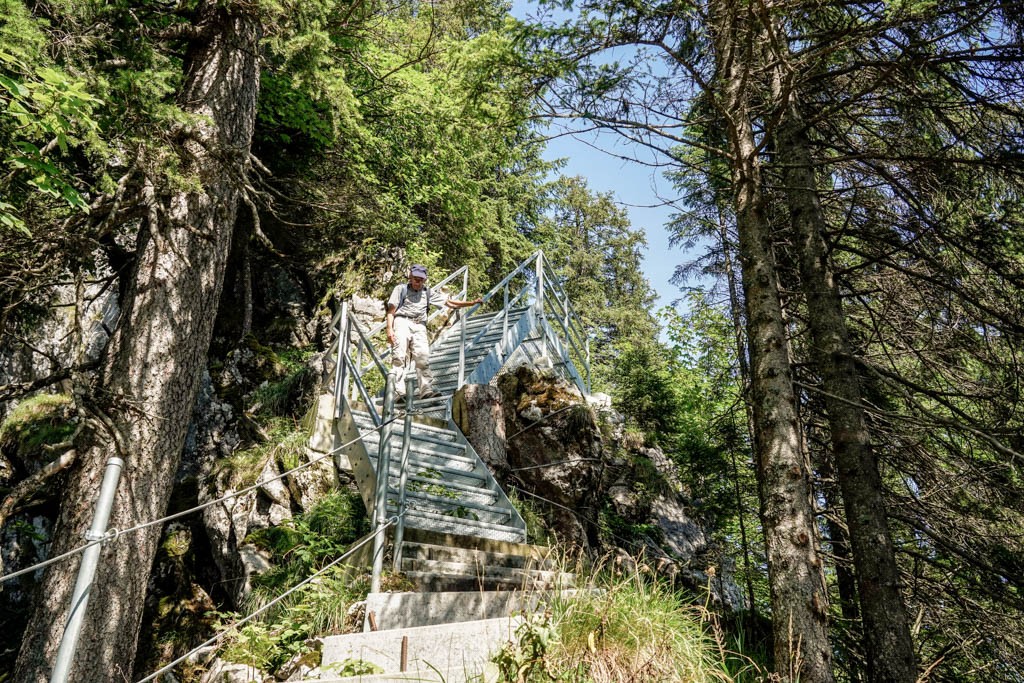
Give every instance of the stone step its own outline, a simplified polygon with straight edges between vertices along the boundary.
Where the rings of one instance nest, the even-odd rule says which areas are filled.
[[[440,672],[448,672],[447,681],[463,681],[480,674],[484,666],[504,644],[513,638],[520,621],[520,617],[502,617],[490,619],[366,632],[322,638],[321,680],[345,681],[374,680],[442,680],[438,678],[417,679],[397,676],[435,676]],[[383,669],[385,678],[372,679],[368,676],[332,677],[331,671],[340,669],[347,662],[359,662],[370,663]]]
[[[416,530],[405,534],[405,542],[467,549],[514,555],[520,555],[540,560],[548,558],[553,551],[550,547],[522,542],[497,541],[492,539],[484,539],[468,535],[463,535],[422,530]]]
[[[436,562],[460,562],[469,565],[483,567],[528,568],[550,570],[558,570],[556,564],[551,558],[537,556],[531,552],[527,554],[504,552],[429,543],[406,540],[403,545],[403,557]]]
[[[371,593],[367,595],[365,608],[367,617],[363,630],[369,630],[369,614],[373,612],[375,622],[380,630],[404,628],[505,617],[525,612],[530,613],[546,608],[557,600],[571,599],[579,592],[576,588],[557,591],[519,591],[511,590],[489,591],[455,591]]]
[[[482,674],[474,668],[471,672],[464,667],[453,667],[445,670],[441,670],[431,667],[427,670],[402,673],[368,674],[342,678],[327,678],[321,677],[308,680],[320,683],[479,683]]]
[[[403,570],[402,575],[422,592],[451,592],[512,591],[525,592],[555,590],[574,587],[575,576],[548,572],[534,573],[528,570],[518,569],[507,569],[503,571],[491,571],[477,575],[471,573],[473,567],[453,567],[451,573],[446,573],[431,565],[427,565],[424,570]]]
[[[513,567],[497,565],[480,565],[470,562],[427,560],[415,557],[408,557],[403,553],[402,571],[408,575],[433,573],[439,576],[453,577],[464,576],[476,579],[493,579],[506,583],[514,583],[518,582],[533,585],[540,583],[551,586],[568,588],[575,587],[575,574],[556,570],[522,567]]]

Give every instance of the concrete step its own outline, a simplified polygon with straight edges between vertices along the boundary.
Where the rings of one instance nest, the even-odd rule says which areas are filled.
[[[498,541],[491,539],[484,539],[468,535],[435,532],[426,530],[416,530],[405,533],[405,542],[410,543],[458,548],[513,555],[519,555],[537,560],[545,560],[551,556],[553,550],[549,547],[521,542]]]
[[[426,593],[441,592],[461,592],[498,591],[531,592],[573,588],[575,579],[574,575],[566,575],[565,579],[560,575],[550,573],[551,578],[544,578],[543,573],[536,575],[528,570],[508,569],[501,571],[493,571],[478,575],[466,572],[466,568],[453,568],[453,573],[445,573],[432,566],[428,566],[425,570],[403,570],[403,574],[418,590]]]
[[[370,593],[366,599],[366,609],[367,619],[363,629],[369,630],[368,617],[372,612],[379,630],[397,629],[457,622],[475,621],[510,616],[524,612],[531,613],[545,608],[557,600],[571,599],[579,592],[576,588],[557,591],[518,591],[512,590],[490,591],[446,591],[426,592]]]
[[[454,667],[446,670],[439,670],[431,668],[425,671],[417,671],[405,673],[389,673],[373,675],[369,674],[342,678],[326,678],[322,677],[309,680],[321,683],[479,683],[482,674],[478,671],[469,672],[465,667]]]
[[[476,548],[465,548],[456,546],[406,540],[403,545],[403,557],[435,562],[457,562],[482,567],[528,568],[550,570],[558,570],[557,565],[551,558],[536,555],[531,550],[526,553],[516,552],[512,553]],[[533,546],[523,546],[529,550]]]
[[[482,580],[494,579],[506,583],[520,582],[531,585],[544,584],[554,587],[573,587],[575,583],[575,574],[547,569],[537,569],[529,567],[514,567],[495,565],[481,565],[469,562],[428,560],[416,557],[407,557],[403,552],[402,571],[407,574],[427,574],[432,573],[443,576],[465,576]]]
[[[468,535],[486,539],[501,541],[520,542],[525,538],[525,531],[516,525],[501,524],[446,515],[434,511],[419,509],[409,509],[406,518],[406,527],[407,531],[415,529],[458,535]],[[390,505],[389,511],[394,512]]]
[[[447,672],[446,681],[464,681],[479,674],[490,659],[508,641],[512,639],[520,621],[519,617],[502,617],[480,620],[358,633],[322,638],[321,680],[347,681],[426,680],[441,680],[437,672]],[[382,669],[389,678],[373,678],[362,676],[330,678],[332,668],[337,671],[349,661],[370,663]],[[410,678],[409,676],[435,676],[432,678]]]
[[[461,591],[572,588],[575,584],[575,575],[561,570],[554,561],[537,551],[537,546],[509,544],[514,547],[499,550],[476,547],[463,547],[449,543],[435,543],[417,540],[414,533],[403,545],[401,570],[421,591]]]

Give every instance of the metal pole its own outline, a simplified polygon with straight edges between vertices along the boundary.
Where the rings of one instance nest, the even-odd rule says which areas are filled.
[[[456,390],[462,386],[465,380],[465,356],[467,329],[466,328],[466,315],[460,312],[460,340],[459,355],[458,370]]]
[[[466,339],[467,332],[466,327],[466,321],[467,315],[460,312],[460,325],[461,323],[458,375],[456,390],[462,386],[465,380],[465,361]],[[468,268],[463,274],[463,283],[462,287],[463,295],[463,299],[468,298]]]
[[[590,367],[591,363],[590,344],[589,334],[585,341],[586,359],[586,390],[589,395],[591,392],[591,372]]]
[[[411,445],[413,398],[416,390],[417,377],[413,374],[406,377],[406,410],[404,418],[404,425],[400,465],[398,493],[398,509],[399,515],[393,541],[393,569],[397,572],[401,569],[402,549],[402,543],[404,539],[404,517],[403,512],[406,501],[406,491],[409,456]]]
[[[346,390],[346,374],[345,351],[346,341],[348,337],[348,309],[347,302],[342,302],[338,332],[338,337],[337,341],[338,345],[336,357],[334,397],[335,403],[335,420],[341,416],[342,404],[342,395]]]
[[[112,457],[107,462],[91,526],[85,537],[89,541],[97,543],[88,547],[84,552],[73,592],[68,620],[57,654],[56,662],[50,678],[51,683],[62,683],[66,681],[73,661],[89,600],[89,595],[95,575],[101,551],[102,540],[106,533],[115,494],[124,462],[121,458]]]
[[[393,370],[386,376],[384,401],[382,409],[382,424],[380,434],[377,463],[377,475],[373,515],[373,529],[376,533],[374,537],[371,582],[371,592],[380,592],[380,585],[383,562],[384,538],[380,531],[387,521],[386,501],[389,481],[390,457],[390,437],[391,427],[389,422],[394,412],[395,390],[395,371]]]
[[[543,317],[544,313],[544,279],[543,256],[543,252],[537,252],[536,273],[536,306],[539,316]]]

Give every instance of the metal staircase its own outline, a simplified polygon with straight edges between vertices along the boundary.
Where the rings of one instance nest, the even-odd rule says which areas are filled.
[[[519,543],[526,541],[525,522],[451,418],[451,397],[466,383],[489,383],[517,354],[534,361],[540,356],[584,393],[589,391],[589,348],[568,300],[540,252],[533,254],[483,297],[483,303],[454,316],[431,345],[431,364],[439,397],[415,400],[404,406],[394,406],[387,391],[394,383],[381,324],[365,331],[343,306],[334,322],[336,367],[334,372],[335,404],[334,437],[336,445],[347,444],[339,452],[347,458],[368,510],[374,511],[382,499],[385,510],[372,513],[375,521],[397,516],[395,567],[401,567],[401,541],[405,528]],[[461,275],[462,288],[450,296],[466,298],[467,270],[464,266],[433,286],[435,291],[456,286]],[[387,462],[387,478],[379,478],[382,462]],[[432,313],[432,320],[444,311]]]

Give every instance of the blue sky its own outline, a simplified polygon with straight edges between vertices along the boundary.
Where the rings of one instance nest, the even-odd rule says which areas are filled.
[[[681,295],[679,288],[669,283],[676,266],[691,259],[682,249],[670,247],[665,227],[675,210],[664,204],[666,198],[675,198],[671,184],[662,177],[660,169],[618,158],[622,156],[653,162],[652,152],[629,143],[614,133],[571,135],[559,135],[560,129],[552,127],[543,132],[552,137],[543,156],[549,160],[563,158],[567,162],[561,171],[566,176],[580,176],[586,179],[591,192],[611,193],[613,199],[628,212],[633,229],[643,231],[648,243],[643,262],[644,274],[658,295],[655,311],[670,304]],[[512,0],[512,15],[522,19],[537,11],[537,4],[528,0]]]
[[[661,176],[662,170],[615,157],[635,155],[639,152],[613,133],[605,133],[599,137],[588,135],[576,137],[568,135],[553,138],[549,143],[544,157],[549,160],[563,158],[566,162],[561,174],[585,177],[591,192],[610,193],[615,201],[628,212],[633,229],[644,231],[648,244],[643,261],[644,274],[658,295],[655,311],[669,304],[681,295],[680,289],[669,282],[677,265],[692,259],[681,248],[669,246],[668,234],[665,227],[675,210],[664,204],[665,199],[674,196],[670,183]],[[548,134],[554,135],[557,131],[549,130]]]

